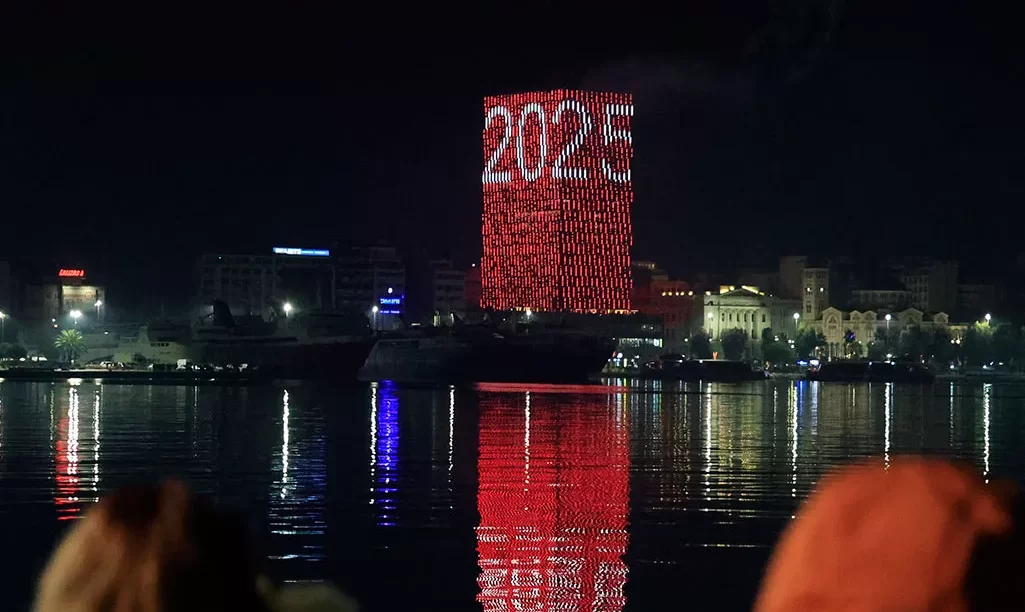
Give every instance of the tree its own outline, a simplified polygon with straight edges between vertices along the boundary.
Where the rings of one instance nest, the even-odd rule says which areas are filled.
[[[794,360],[794,352],[787,342],[778,341],[763,346],[763,359],[767,362],[773,364],[792,364]]]
[[[743,358],[747,345],[747,332],[738,328],[734,328],[724,332],[721,337],[721,341],[725,358],[729,360],[739,360]]]
[[[785,336],[777,336],[769,327],[762,330],[761,349],[762,359],[771,364],[793,363],[794,359],[793,351],[786,340]]]
[[[807,327],[802,327],[798,332],[795,341],[795,348],[798,358],[804,359],[815,356],[817,348],[826,344],[825,338],[823,334]]]
[[[944,370],[947,365],[955,359],[956,355],[956,345],[952,342],[951,335],[948,328],[940,327],[934,330],[931,340],[931,344],[928,350],[935,362],[944,366]]]
[[[1021,359],[1020,346],[1020,330],[1013,325],[1005,323],[997,326],[993,332],[992,337],[992,360],[1006,364],[1011,364],[1016,362]]]
[[[689,356],[693,359],[711,359],[712,355],[711,342],[707,334],[703,332],[698,332],[691,336],[690,345],[691,352]]]
[[[977,323],[966,330],[961,345],[963,360],[966,364],[979,365],[992,362],[992,329],[987,323]]]
[[[885,359],[887,352],[885,341],[876,340],[869,344],[867,358],[872,361],[881,361]]]
[[[23,358],[27,356],[27,351],[24,346],[18,344],[8,343],[0,344],[0,359],[10,359],[15,360]]]
[[[861,344],[857,342],[855,332],[849,328],[844,331],[843,342],[843,351],[844,357],[849,359],[853,358],[857,358],[861,356],[862,350]]]
[[[54,346],[62,352],[65,356],[67,361],[74,361],[77,356],[85,350],[85,339],[80,331],[73,329],[65,329],[60,332],[54,342]]]
[[[898,340],[899,353],[903,356],[918,361],[927,353],[929,348],[932,343],[932,338],[918,325],[912,325],[901,331]]]

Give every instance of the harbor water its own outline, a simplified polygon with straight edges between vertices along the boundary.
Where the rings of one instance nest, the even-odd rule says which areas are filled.
[[[831,467],[869,456],[882,467],[902,453],[923,453],[965,460],[988,479],[1025,480],[1025,386],[943,383],[927,385],[796,383],[787,380],[724,385],[613,381],[600,386],[550,386],[404,387],[385,383],[337,388],[314,385],[237,387],[116,385],[74,380],[67,383],[0,382],[0,581],[4,610],[28,609],[34,581],[59,535],[100,497],[125,484],[177,476],[246,517],[270,575],[281,581],[331,580],[359,600],[364,610],[653,610],[664,604],[679,608],[728,610],[749,608],[773,543],[819,478]]]

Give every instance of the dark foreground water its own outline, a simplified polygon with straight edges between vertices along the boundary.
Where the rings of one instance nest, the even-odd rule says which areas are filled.
[[[273,575],[280,580],[331,579],[359,599],[365,610],[654,610],[661,603],[677,609],[743,609],[749,605],[771,545],[825,469],[861,456],[876,456],[881,465],[898,453],[924,452],[964,458],[989,477],[1025,478],[1025,387],[941,384],[924,387],[773,382],[742,384],[558,387],[406,388],[384,385],[340,390],[314,386],[244,388],[95,385],[87,381],[78,385],[0,382],[0,610],[25,609],[31,599],[32,583],[59,534],[99,497],[123,484],[175,475],[247,515]]]

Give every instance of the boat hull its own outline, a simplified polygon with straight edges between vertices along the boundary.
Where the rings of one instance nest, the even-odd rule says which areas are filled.
[[[474,382],[537,383],[579,383],[594,380],[612,353],[613,342],[602,339],[519,338],[479,339],[437,341],[422,339],[381,340],[374,348],[358,375],[361,380],[372,381],[389,380],[398,382],[451,384]]]
[[[255,342],[242,340],[236,341],[212,341],[194,344],[193,361],[206,364],[247,364],[275,377],[284,378],[337,380],[355,380],[358,369],[364,362],[373,344],[372,339],[356,339],[313,342]]]

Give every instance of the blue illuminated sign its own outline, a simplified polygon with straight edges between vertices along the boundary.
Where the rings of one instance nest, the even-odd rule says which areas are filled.
[[[402,313],[398,310],[380,310],[381,315],[382,314],[389,314],[398,315]]]
[[[401,297],[387,298],[381,297],[383,298],[379,298],[379,303],[382,305],[401,305]]]
[[[272,251],[276,254],[299,256],[322,257],[330,257],[330,251],[326,249],[308,249],[285,247],[274,247]]]

